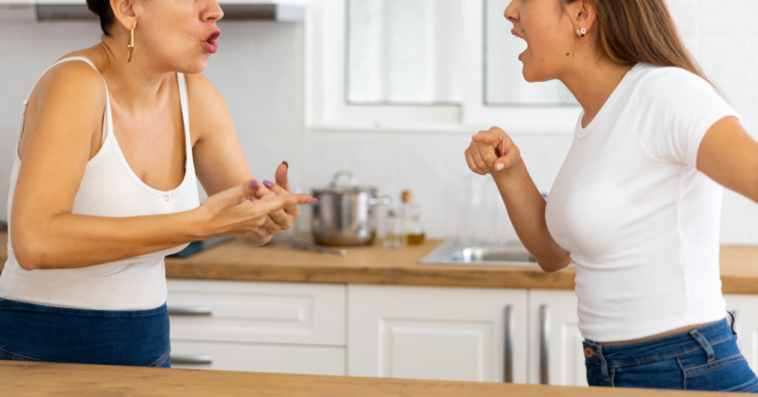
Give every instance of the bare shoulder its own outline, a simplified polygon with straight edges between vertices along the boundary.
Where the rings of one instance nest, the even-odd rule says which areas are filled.
[[[106,98],[105,83],[98,71],[83,61],[69,61],[54,66],[42,77],[33,92],[30,102],[36,99],[39,104],[48,99],[55,99],[64,100],[70,104],[85,104],[90,105],[105,104]]]
[[[192,102],[196,102],[199,104],[207,105],[220,100],[223,101],[219,93],[207,77],[199,73],[197,74],[189,74],[185,75],[187,83],[189,97]]]
[[[225,102],[220,94],[213,85],[208,78],[201,74],[193,74],[191,75],[186,75],[188,90],[191,132],[196,138],[201,139],[208,133],[218,133],[219,130],[223,130],[230,129],[233,133],[233,124],[231,115]]]
[[[104,82],[98,71],[83,61],[69,61],[54,66],[43,75],[33,90],[29,98],[19,150],[19,155],[25,158],[31,135],[38,135],[43,137],[42,141],[61,143],[55,140],[64,138],[66,143],[76,142],[80,144],[90,143],[94,134],[102,127],[102,122],[107,96]]]

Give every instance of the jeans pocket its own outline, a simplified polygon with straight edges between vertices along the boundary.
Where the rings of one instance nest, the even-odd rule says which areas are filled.
[[[612,379],[612,383],[614,387],[636,388],[665,389],[682,390],[684,386],[682,371],[675,357],[647,362],[636,363],[614,368]]]
[[[37,362],[54,362],[50,361],[41,359],[29,356],[19,354],[0,347],[0,360],[9,361],[14,361]]]
[[[171,350],[169,350],[157,360],[145,366],[148,367],[165,367],[170,368],[170,354]],[[169,361],[169,365],[168,366],[164,365]]]
[[[753,379],[747,382],[737,386],[724,390],[724,392],[741,392],[758,393],[758,378],[754,377]]]
[[[739,391],[748,390],[754,386],[753,382],[758,383],[755,375],[749,367],[746,360],[741,354],[737,354],[717,360],[701,365],[689,368],[683,368],[684,375],[685,389],[692,390],[723,391]]]

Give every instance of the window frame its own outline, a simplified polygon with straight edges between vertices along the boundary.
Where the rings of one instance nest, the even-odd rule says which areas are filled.
[[[488,106],[484,104],[485,37],[484,0],[465,0],[462,14],[463,38],[463,57],[467,60],[479,60],[475,62],[464,62],[463,75],[463,96],[461,105],[376,105],[348,104],[346,96],[347,67],[346,0],[311,0],[310,14],[306,50],[306,125],[313,130],[338,130],[449,131],[454,132],[486,129],[496,125],[512,133],[533,133],[568,134],[573,133],[581,111],[581,107]]]

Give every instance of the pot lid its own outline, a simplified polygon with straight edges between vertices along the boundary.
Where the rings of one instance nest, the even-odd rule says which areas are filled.
[[[335,173],[329,186],[325,188],[317,188],[313,189],[314,193],[353,193],[367,191],[372,193],[376,191],[376,187],[363,187],[359,186],[357,178],[349,171],[343,170]],[[341,183],[340,180],[347,176],[348,184]]]

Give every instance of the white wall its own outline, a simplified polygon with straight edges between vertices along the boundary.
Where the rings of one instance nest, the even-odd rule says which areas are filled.
[[[401,189],[411,188],[424,211],[424,221],[431,236],[446,236],[458,234],[458,176],[470,175],[462,155],[472,133],[426,132],[402,133],[398,132],[308,131],[303,127],[303,30],[301,25],[263,22],[222,22],[218,53],[213,56],[205,74],[213,81],[229,105],[244,149],[254,175],[259,178],[272,178],[275,167],[285,159],[290,163],[292,185],[305,190],[326,185],[335,171],[342,169],[352,170],[363,184],[378,186],[381,193],[397,197]],[[758,138],[758,23],[758,3],[754,0],[669,0],[677,22],[686,41],[709,75],[722,87],[732,104],[743,115],[743,124]],[[94,44],[99,40],[99,26],[95,23],[3,24],[0,28],[0,47],[5,55],[0,58],[0,181],[8,181],[12,161],[20,107],[39,74],[57,58],[69,51]],[[571,143],[571,135],[517,135],[513,138],[521,149],[530,172],[541,190],[549,190]],[[722,226],[722,242],[758,245],[758,205],[727,191],[725,195]],[[5,208],[6,182],[0,185],[0,208]]]
[[[758,138],[758,23],[758,1],[752,0],[668,0],[681,34],[690,49],[702,66],[707,76],[721,88],[734,108],[739,112],[743,124],[754,138]],[[722,218],[721,238],[723,242],[739,244],[758,244],[758,205],[730,191],[725,191]]]

